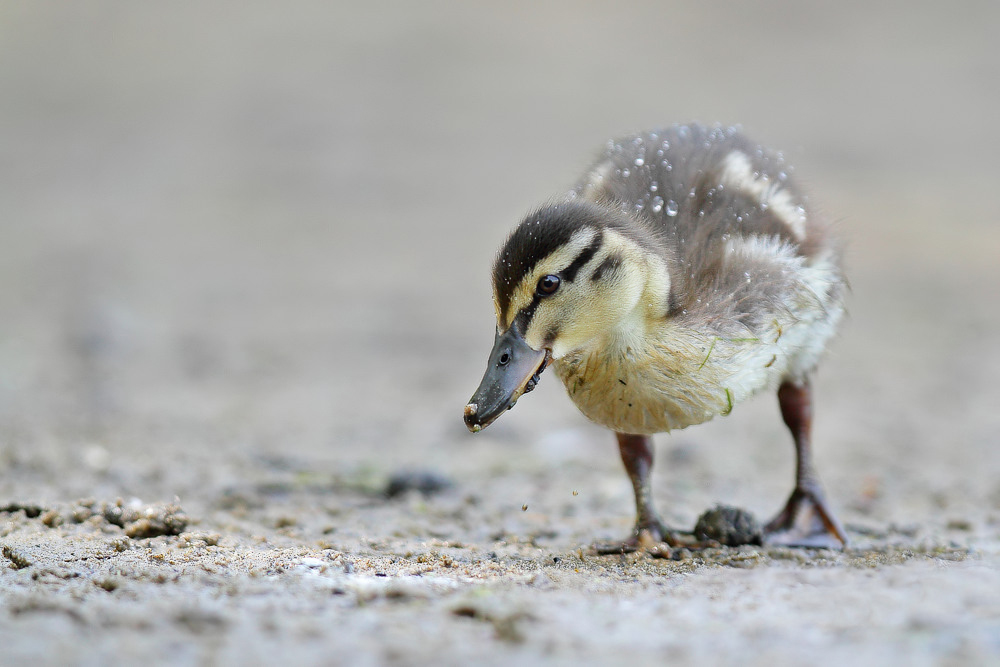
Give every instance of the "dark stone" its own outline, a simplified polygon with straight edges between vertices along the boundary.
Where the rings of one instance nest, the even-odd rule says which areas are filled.
[[[441,474],[431,471],[402,471],[394,474],[390,477],[384,492],[386,497],[393,498],[404,494],[410,491],[417,491],[427,497],[453,487],[453,482]]]
[[[706,541],[711,540],[726,546],[737,546],[745,544],[761,545],[763,536],[761,526],[750,512],[740,508],[730,506],[718,505],[716,507],[705,512],[700,516],[694,529],[695,536],[700,540]]]

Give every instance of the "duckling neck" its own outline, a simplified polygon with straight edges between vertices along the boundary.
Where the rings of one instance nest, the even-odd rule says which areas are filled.
[[[643,287],[633,307],[606,330],[583,348],[557,359],[554,368],[577,407],[591,420],[623,433],[646,434],[667,431],[702,422],[728,410],[726,394],[707,376],[714,372],[714,363],[704,363],[712,342],[708,334],[683,325],[669,314],[669,276],[663,259],[649,256],[646,261],[633,267],[643,281]]]
[[[648,344],[651,337],[656,337],[659,329],[668,316],[671,281],[667,263],[664,258],[650,255],[641,255],[632,258],[637,267],[635,272],[642,280],[641,292],[632,309],[626,313],[613,325],[609,328],[603,340],[599,341],[597,348],[622,353],[630,349],[639,349]]]
[[[716,370],[713,363],[702,364],[710,354],[711,342],[701,333],[665,319],[655,326],[639,316],[626,320],[608,334],[602,343],[563,357],[555,362],[555,371],[566,387],[571,399],[588,418],[618,432],[636,434],[650,434],[678,429],[705,421],[728,411],[731,401],[710,375]]]

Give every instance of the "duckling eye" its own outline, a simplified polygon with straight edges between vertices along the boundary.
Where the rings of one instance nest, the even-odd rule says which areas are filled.
[[[556,292],[560,284],[560,280],[559,276],[550,274],[543,277],[539,280],[536,291],[539,296],[548,296]]]

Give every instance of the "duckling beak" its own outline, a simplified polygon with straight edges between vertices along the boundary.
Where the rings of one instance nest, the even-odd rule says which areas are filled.
[[[511,326],[504,334],[497,334],[493,348],[489,356],[487,369],[479,387],[465,407],[463,420],[473,434],[485,428],[498,418],[503,412],[512,408],[520,396],[534,388],[542,372],[551,361],[551,353],[546,350],[535,350],[528,345],[516,326]]]

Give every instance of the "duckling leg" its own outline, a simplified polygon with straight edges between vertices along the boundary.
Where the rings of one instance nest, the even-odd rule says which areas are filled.
[[[599,554],[630,552],[665,542],[671,546],[678,546],[679,542],[675,533],[664,525],[654,507],[651,488],[651,472],[653,461],[653,441],[651,436],[616,433],[621,457],[633,487],[637,511],[636,524],[632,536],[624,542],[601,543],[594,546]]]
[[[783,418],[794,438],[797,459],[796,472],[796,486],[784,508],[764,529],[766,543],[792,546],[842,548],[848,544],[846,533],[827,505],[822,489],[812,463],[811,452],[811,424],[812,418],[811,387],[807,380],[799,384],[786,380],[779,389],[778,397]]]

